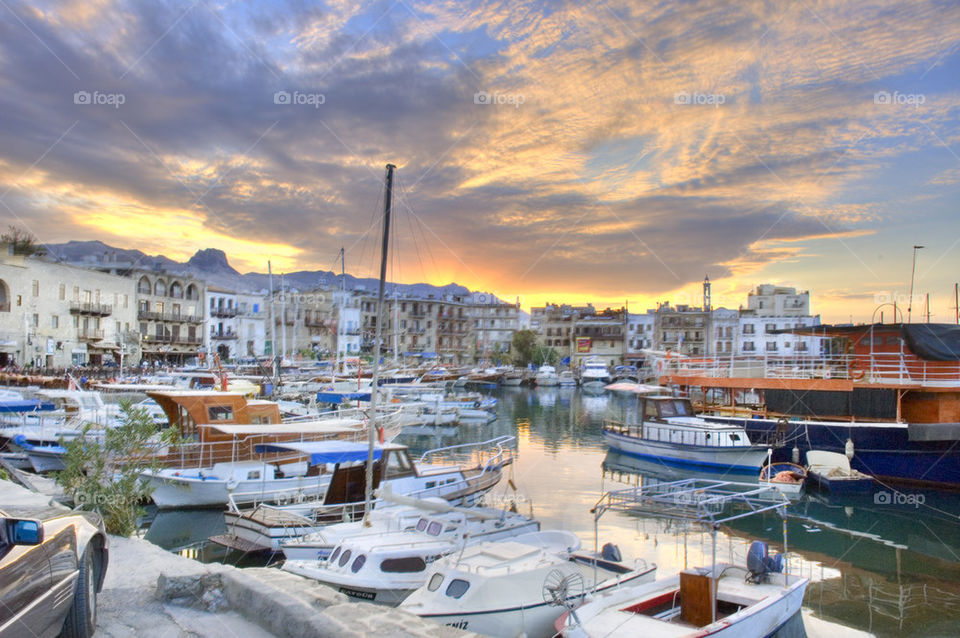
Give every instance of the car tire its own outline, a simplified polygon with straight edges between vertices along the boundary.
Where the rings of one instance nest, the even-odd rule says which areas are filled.
[[[79,566],[79,573],[76,583],[72,604],[65,620],[61,634],[61,638],[90,638],[94,633],[96,626],[97,578],[96,570],[98,566],[93,547],[87,547]]]

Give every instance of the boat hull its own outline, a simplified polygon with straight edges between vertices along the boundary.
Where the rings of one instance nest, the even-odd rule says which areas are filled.
[[[812,471],[807,474],[807,481],[812,487],[829,493],[836,496],[853,495],[864,495],[872,493],[876,486],[876,481],[871,477],[857,478],[829,478],[817,472]]]
[[[747,473],[756,473],[767,457],[767,448],[760,446],[708,446],[680,445],[625,435],[605,428],[602,435],[610,448],[624,454],[641,458],[652,458],[669,465],[688,466]]]
[[[886,482],[960,489],[960,446],[956,440],[929,441],[910,440],[910,425],[893,423],[801,421],[790,421],[784,434],[787,445],[774,450],[774,460],[790,460],[793,445],[797,447],[802,455],[812,449],[845,454],[848,439],[853,443],[854,455],[850,462],[852,468]],[[707,417],[706,420],[744,425],[751,440],[773,439],[777,433],[777,421],[770,419],[747,419]]]
[[[150,473],[140,474],[153,488],[151,496],[158,508],[163,509],[198,507],[212,507],[227,506],[232,493],[234,503],[238,505],[270,500],[298,499],[300,494],[314,498],[325,490],[330,479],[329,475],[313,477],[294,477],[285,479],[238,481],[235,486],[226,480],[209,478],[207,479],[163,476]]]

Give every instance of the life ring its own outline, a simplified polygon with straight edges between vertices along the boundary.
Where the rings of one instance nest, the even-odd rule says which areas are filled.
[[[851,371],[851,379],[855,381],[863,379],[865,376],[865,370],[855,369]]]

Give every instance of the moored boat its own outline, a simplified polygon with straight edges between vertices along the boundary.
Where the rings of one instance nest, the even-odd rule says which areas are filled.
[[[806,453],[808,479],[811,484],[818,488],[838,496],[850,494],[868,494],[872,492],[876,484],[874,478],[851,468],[849,460],[844,454],[815,450],[811,450]]]
[[[610,448],[625,454],[656,459],[667,464],[695,466],[733,472],[757,472],[768,455],[768,447],[753,445],[742,426],[716,424],[696,416],[688,399],[665,396],[638,396],[638,410],[626,415],[624,421],[606,419],[603,429],[603,437]]]

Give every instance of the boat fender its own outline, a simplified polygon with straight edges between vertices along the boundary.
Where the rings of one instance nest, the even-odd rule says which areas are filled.
[[[228,490],[232,491],[237,487],[238,483],[237,479],[233,477],[230,477],[226,482],[226,486]]]
[[[792,463],[799,465],[800,459],[800,453],[799,448],[795,445],[792,449],[791,453]]]
[[[852,439],[848,438],[845,445],[845,454],[848,460],[852,460],[854,456],[855,451],[854,444]]]
[[[605,560],[613,562],[622,562],[622,556],[618,546],[612,543],[606,543],[601,550],[601,557]]]

